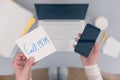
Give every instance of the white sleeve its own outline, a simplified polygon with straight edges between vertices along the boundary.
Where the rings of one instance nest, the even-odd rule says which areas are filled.
[[[88,80],[103,80],[102,76],[97,64],[96,65],[88,66],[84,66],[85,73]]]

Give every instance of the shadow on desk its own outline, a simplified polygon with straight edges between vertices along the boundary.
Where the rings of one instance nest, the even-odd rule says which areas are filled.
[[[68,76],[67,80],[87,80],[85,74],[84,75],[84,70],[81,68],[68,68]],[[45,69],[40,69],[32,70],[32,74],[33,80],[49,80],[48,69],[49,68],[43,68]],[[120,80],[120,74],[114,74],[102,72],[102,77],[103,75],[104,80]],[[0,76],[0,80],[15,80],[15,78],[14,74],[12,75],[4,75]]]

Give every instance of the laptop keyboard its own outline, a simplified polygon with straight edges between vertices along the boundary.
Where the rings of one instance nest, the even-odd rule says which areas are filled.
[[[71,46],[75,43],[74,40],[78,33],[80,32],[82,33],[84,29],[85,25],[85,21],[83,20],[78,21],[74,21],[70,20],[72,21],[53,21],[55,22],[51,21],[47,21],[41,22],[43,21],[39,21],[39,25],[42,25],[46,31],[48,35],[52,41],[58,51],[73,51],[73,46]]]
[[[77,35],[77,33],[82,32],[85,26],[85,24],[84,20],[80,20],[82,21],[75,21],[71,22],[73,21],[66,22],[68,21],[61,22],[63,21],[57,22],[43,22],[38,24],[41,24],[43,26],[46,31],[48,35],[51,39],[61,39],[59,38],[64,39],[72,39],[76,37]]]

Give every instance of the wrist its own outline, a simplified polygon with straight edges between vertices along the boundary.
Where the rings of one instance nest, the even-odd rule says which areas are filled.
[[[99,68],[97,64],[89,66],[84,66],[84,70],[87,76],[88,76],[95,75],[90,73],[95,73],[100,74],[100,72]]]
[[[84,70],[87,78],[90,80],[103,80],[102,77],[102,76],[97,64],[90,66],[84,66]]]
[[[92,64],[94,65],[87,65],[83,67],[86,69],[97,68],[98,68],[98,65],[96,64]]]

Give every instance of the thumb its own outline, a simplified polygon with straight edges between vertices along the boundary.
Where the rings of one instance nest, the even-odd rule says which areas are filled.
[[[30,57],[26,62],[24,69],[25,71],[29,71],[31,69],[32,65],[34,62],[34,58],[32,57]]]

